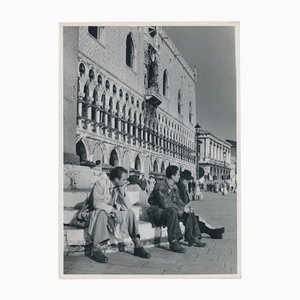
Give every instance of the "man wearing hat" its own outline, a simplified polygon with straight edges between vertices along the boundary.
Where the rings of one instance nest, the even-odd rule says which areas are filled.
[[[181,173],[179,181],[176,184],[178,188],[180,198],[184,203],[186,206],[190,201],[189,196],[187,191],[188,185],[189,180],[193,179],[193,175],[192,177],[190,170],[185,170]],[[206,222],[203,218],[199,216],[195,216],[199,228],[201,233],[205,233],[209,235],[213,239],[223,239],[222,234],[224,233],[225,229],[224,227],[219,228],[215,228]],[[204,171],[201,167],[200,170],[200,178],[204,176]],[[194,229],[195,232],[198,229]],[[193,223],[191,220],[189,222]],[[193,211],[193,209],[190,210]],[[191,216],[190,219],[192,219]]]

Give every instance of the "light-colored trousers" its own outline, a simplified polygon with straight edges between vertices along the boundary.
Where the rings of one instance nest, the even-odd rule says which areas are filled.
[[[118,242],[122,242],[125,238],[129,236],[135,244],[139,237],[138,222],[134,213],[131,209],[120,212],[122,217],[118,219],[118,223],[116,226],[112,217],[103,210],[98,209],[94,210],[90,213],[90,220],[88,230],[93,242],[93,247],[99,248],[105,243],[109,241],[111,235],[115,235]]]

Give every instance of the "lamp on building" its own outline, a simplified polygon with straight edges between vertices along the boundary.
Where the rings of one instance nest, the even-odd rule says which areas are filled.
[[[224,151],[223,154],[224,165],[223,170],[223,191],[222,195],[227,195],[227,191],[226,180],[225,172],[226,156],[226,151]]]
[[[195,161],[196,169],[196,180],[200,179],[199,178],[199,151],[200,153],[199,148],[199,144],[200,130],[201,126],[197,123],[195,127],[195,138],[196,154],[196,163]]]

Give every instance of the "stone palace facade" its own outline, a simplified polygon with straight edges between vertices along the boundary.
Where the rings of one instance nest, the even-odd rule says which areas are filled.
[[[164,176],[167,165],[174,164],[182,169],[189,169],[195,176],[195,143],[196,105],[195,84],[197,76],[196,71],[190,68],[162,27],[84,26],[79,27],[63,26],[63,71],[64,83],[63,90],[64,164],[81,164],[101,160],[103,169],[107,170],[118,165],[124,166],[131,174],[144,173],[147,178],[151,173],[158,178]]]

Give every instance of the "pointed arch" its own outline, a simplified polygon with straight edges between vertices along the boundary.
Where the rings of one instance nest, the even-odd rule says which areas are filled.
[[[116,112],[119,117],[120,109],[120,101],[117,101],[116,106]]]
[[[159,171],[158,162],[156,158],[153,164],[153,172],[154,172],[158,173]]]
[[[79,138],[76,142],[76,153],[79,157],[80,158],[80,162],[85,161],[89,159],[89,148],[87,143],[83,138]]]
[[[161,173],[164,174],[165,174],[165,165],[164,161],[162,161],[161,166]]]
[[[133,68],[134,66],[134,45],[131,32],[127,35],[126,42],[126,63],[129,67]]]
[[[129,169],[130,170],[132,165],[132,161],[131,156],[129,151],[125,151],[124,155],[123,156],[122,165],[129,173]]]
[[[135,159],[134,169],[140,171],[141,171],[141,161],[139,155],[137,155]]]
[[[113,149],[110,154],[109,164],[114,167],[119,165],[119,157],[117,152],[116,149]]]
[[[104,162],[104,156],[103,145],[100,143],[96,143],[96,144],[93,150],[93,159],[92,159],[95,163],[98,160],[100,160],[102,165]]]

